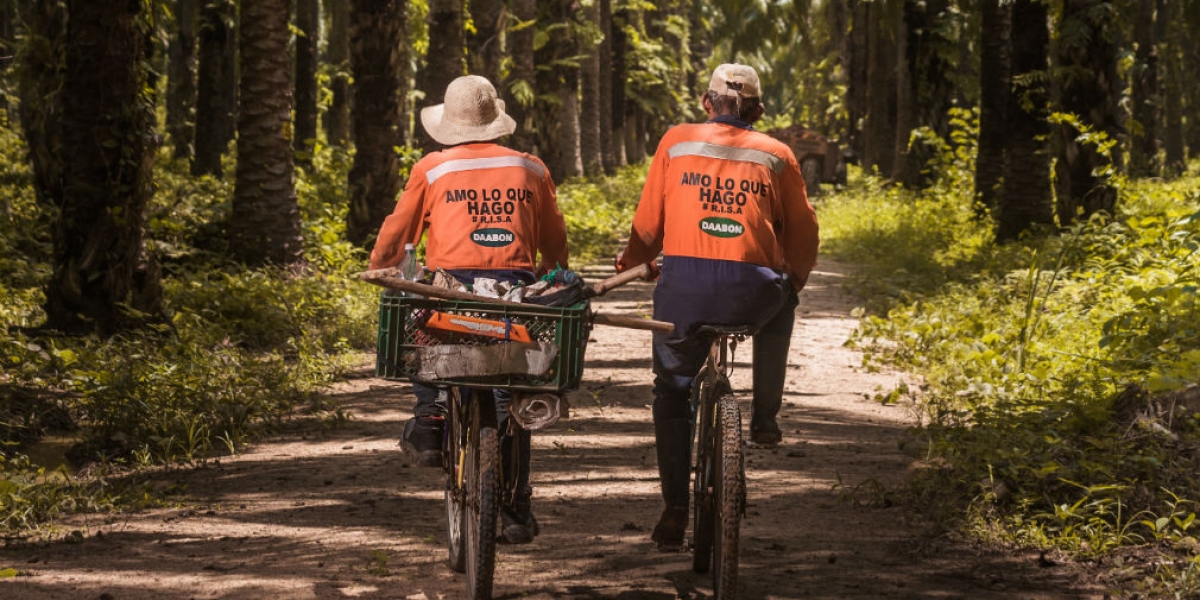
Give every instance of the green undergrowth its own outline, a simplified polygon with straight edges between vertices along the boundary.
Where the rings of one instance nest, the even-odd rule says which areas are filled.
[[[558,187],[559,204],[567,226],[572,264],[576,267],[592,264],[611,264],[616,254],[623,246],[623,239],[627,236],[640,195],[648,164],[623,167],[612,177],[581,178],[571,180]]]
[[[1200,392],[1191,386],[1200,378],[1200,316],[1196,296],[1200,255],[1200,171],[1173,181],[1122,181],[1118,214],[1098,216],[1056,234],[1036,234],[1002,246],[993,239],[984,210],[972,204],[968,168],[971,148],[943,147],[938,183],[922,194],[895,189],[874,178],[857,174],[849,188],[820,201],[824,253],[856,265],[854,285],[863,299],[861,325],[848,344],[863,350],[867,367],[895,366],[918,376],[921,385],[878,394],[884,403],[908,395],[921,420],[907,444],[918,469],[904,491],[946,525],[997,542],[1057,551],[1107,564],[1143,592],[1191,597],[1200,592],[1200,545],[1196,520],[1200,503]]]
[[[228,213],[233,171],[225,179],[189,176],[186,166],[161,152],[155,174],[156,194],[148,213],[148,249],[162,262],[168,323],[154,331],[132,332],[111,339],[54,336],[36,328],[42,321],[42,288],[49,272],[49,227],[53,212],[37,202],[20,144],[11,130],[0,129],[0,196],[6,199],[0,222],[0,363],[0,536],[24,538],[61,511],[139,507],[153,500],[132,475],[147,467],[197,462],[237,451],[247,443],[302,419],[323,426],[335,425],[349,416],[321,392],[330,384],[362,364],[362,353],[374,350],[378,290],[353,276],[365,266],[365,253],[344,241],[344,182],[348,159],[326,151],[317,157],[313,175],[298,174],[297,188],[304,222],[304,267],[247,269],[225,260],[218,223]]]

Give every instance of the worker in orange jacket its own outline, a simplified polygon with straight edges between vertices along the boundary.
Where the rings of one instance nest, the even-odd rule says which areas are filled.
[[[370,258],[371,270],[399,265],[406,243],[417,244],[427,231],[425,266],[431,270],[442,269],[468,285],[480,276],[510,283],[530,284],[551,269],[569,267],[565,222],[556,201],[556,188],[544,163],[538,157],[501,146],[493,140],[511,134],[516,126],[487,78],[470,75],[454,79],[445,90],[445,103],[421,110],[421,121],[431,138],[448,148],[424,156],[415,165],[393,213],[383,223]],[[502,539],[511,543],[528,543],[538,531],[530,506],[532,490],[529,484],[530,432],[521,430],[515,439],[507,434],[507,409],[512,395],[506,390],[492,390],[497,402],[498,428],[504,464],[511,464],[512,451],[518,452],[519,463],[512,503],[502,508]],[[440,466],[445,407],[437,402],[438,391],[435,386],[413,381],[417,401],[402,437],[402,444],[421,466]]]
[[[691,425],[690,387],[706,356],[707,343],[692,335],[698,324],[751,324],[759,327],[753,343],[753,402],[749,436],[755,445],[772,447],[783,438],[775,419],[781,405],[787,356],[799,293],[815,265],[818,247],[818,225],[796,157],[787,145],[751,128],[766,110],[760,98],[760,80],[754,68],[734,63],[717,66],[701,102],[709,117],[706,123],[672,127],[659,142],[634,218],[628,244],[617,259],[619,271],[664,257],[654,295],[654,318],[675,323],[675,332],[653,334],[653,367],[655,372],[653,413],[661,488],[666,507],[651,536],[662,550],[681,547],[688,519]]]

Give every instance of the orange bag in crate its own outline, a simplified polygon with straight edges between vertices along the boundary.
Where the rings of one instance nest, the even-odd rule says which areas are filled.
[[[487,319],[447,313],[439,311],[433,311],[429,319],[424,324],[424,328],[465,334],[489,337],[532,345],[533,341],[524,325],[503,321]]]

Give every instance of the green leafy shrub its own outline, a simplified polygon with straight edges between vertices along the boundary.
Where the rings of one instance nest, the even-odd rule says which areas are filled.
[[[1200,181],[1194,173],[1178,181],[1124,181],[1117,214],[1100,214],[1059,234],[1035,234],[1013,244],[995,245],[988,221],[971,202],[969,184],[938,185],[920,194],[885,188],[871,177],[857,177],[853,189],[825,201],[820,208],[825,251],[863,266],[854,279],[870,310],[850,342],[864,351],[869,365],[896,365],[920,376],[921,426],[914,430],[923,471],[907,491],[955,525],[987,537],[1043,548],[1057,548],[1085,557],[1118,555],[1132,548],[1149,548],[1187,558],[1196,554],[1195,523],[1200,486],[1193,475],[1200,466],[1200,411],[1183,400],[1155,400],[1200,381],[1200,344],[1196,300],[1200,215]],[[943,160],[940,181],[956,180]],[[1191,568],[1163,574],[1159,578],[1186,577]]]
[[[593,263],[611,264],[617,252],[621,250],[639,200],[647,168],[646,164],[624,167],[613,177],[569,180],[558,188],[560,209],[563,213],[567,228],[572,262],[576,268]]]

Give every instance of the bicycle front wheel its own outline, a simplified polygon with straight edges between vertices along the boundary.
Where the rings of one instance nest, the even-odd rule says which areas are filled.
[[[713,481],[713,547],[712,558],[714,599],[731,600],[737,597],[740,521],[744,512],[745,482],[740,410],[736,400],[732,395],[726,395],[719,399],[717,407],[717,425],[714,438],[717,443],[717,452],[713,462],[716,472]]]
[[[472,600],[487,600],[491,598],[495,562],[497,521],[499,509],[499,448],[494,406],[490,397],[472,398],[469,411],[470,417],[467,435],[467,449],[463,473],[466,492],[466,549],[467,599]]]
[[[446,473],[445,499],[448,527],[448,565],[456,572],[464,572],[466,567],[466,489],[463,473],[468,428],[467,423],[467,411],[462,403],[458,389],[452,387],[447,391],[446,406],[448,407],[445,426],[446,434],[443,443],[443,467]]]
[[[715,406],[707,397],[712,388],[704,385],[698,392],[700,396],[697,403],[696,446],[693,479],[693,570],[698,573],[705,573],[709,571],[712,556],[714,529],[714,478],[717,474],[715,462],[717,455]]]

